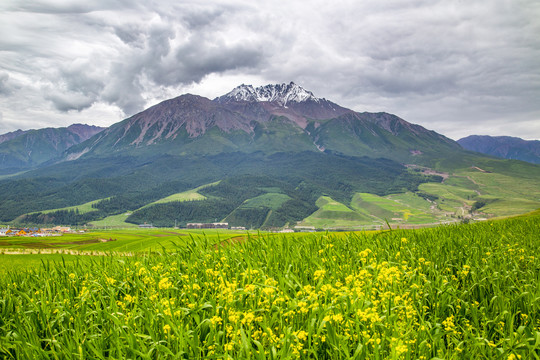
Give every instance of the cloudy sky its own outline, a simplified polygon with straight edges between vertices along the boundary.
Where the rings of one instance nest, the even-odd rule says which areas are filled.
[[[358,111],[386,111],[455,139],[471,134],[508,135],[540,140],[540,2],[536,0],[396,0],[290,1],[214,0],[210,1],[154,0],[1,0],[0,5],[0,134],[18,129],[67,126],[75,122],[107,126],[163,100],[188,92],[212,98],[225,93],[240,84],[260,85],[293,81],[321,97]]]

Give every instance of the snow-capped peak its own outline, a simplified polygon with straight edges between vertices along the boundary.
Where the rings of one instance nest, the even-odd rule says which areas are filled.
[[[227,102],[232,100],[239,101],[254,101],[275,102],[285,107],[287,103],[294,102],[300,103],[310,99],[314,101],[319,102],[320,99],[314,96],[311,92],[306,90],[293,82],[286,84],[271,84],[255,88],[252,86],[243,84],[237,87],[225,95],[218,98],[217,100],[221,102]]]

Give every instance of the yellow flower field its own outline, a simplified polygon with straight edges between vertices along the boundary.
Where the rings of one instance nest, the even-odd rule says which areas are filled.
[[[379,233],[258,235],[249,237],[247,241],[218,248],[196,240],[180,245],[176,252],[127,258],[110,256],[73,264],[44,264],[40,269],[10,274],[0,280],[0,358],[97,358],[169,359],[186,358],[234,359],[244,358],[263,359],[534,359],[540,357],[540,298],[539,275],[540,215],[536,215],[502,221],[410,231],[393,230]]]

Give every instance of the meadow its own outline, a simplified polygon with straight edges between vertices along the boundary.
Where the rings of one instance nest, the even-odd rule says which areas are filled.
[[[252,233],[229,241],[207,236],[179,236],[169,248],[127,256],[89,256],[79,261],[50,261],[23,271],[8,271],[0,279],[0,358],[97,358],[176,359],[180,358],[247,359],[536,359],[540,358],[540,262],[537,256],[540,244],[540,211],[528,215],[500,220],[416,230],[391,230],[376,232],[289,234]]]
[[[77,233],[66,233],[61,236],[41,237],[8,237],[0,238],[0,255],[4,252],[18,252],[50,254],[71,253],[96,253],[111,255],[118,253],[127,253],[150,252],[161,251],[165,249],[176,249],[178,244],[194,238],[214,244],[236,237],[246,235],[241,231],[225,231],[213,229],[202,230],[170,229],[137,229],[109,230],[100,230]]]

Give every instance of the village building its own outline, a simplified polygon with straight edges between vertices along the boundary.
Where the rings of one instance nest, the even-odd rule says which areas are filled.
[[[228,229],[229,224],[225,222],[218,222],[214,223],[188,223],[185,228],[192,229]]]

